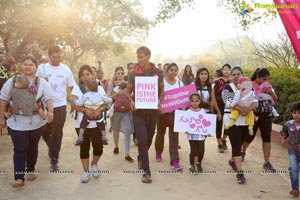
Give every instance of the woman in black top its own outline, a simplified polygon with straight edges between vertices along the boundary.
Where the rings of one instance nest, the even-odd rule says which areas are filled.
[[[183,76],[182,81],[184,85],[188,85],[193,82],[194,82],[194,75],[192,71],[192,67],[190,65],[186,65],[186,67],[185,67]]]

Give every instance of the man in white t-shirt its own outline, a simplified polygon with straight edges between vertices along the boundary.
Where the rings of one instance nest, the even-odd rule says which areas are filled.
[[[64,122],[65,124],[67,109],[66,111],[67,101],[67,89],[71,90],[76,84],[72,73],[69,67],[61,63],[60,64],[61,59],[62,51],[59,46],[53,46],[48,49],[49,62],[39,66],[36,73],[38,77],[46,79],[49,83],[53,92],[54,96],[53,104],[54,108],[54,119],[52,123],[48,124],[43,135],[43,138],[47,145],[49,149],[48,153],[50,160],[51,170],[58,170],[58,165],[57,165],[62,142],[63,132]]]

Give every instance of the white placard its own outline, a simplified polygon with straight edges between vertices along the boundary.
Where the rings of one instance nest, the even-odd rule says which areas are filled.
[[[202,111],[196,112],[189,110],[187,111],[177,110],[175,111],[174,130],[176,132],[187,132],[193,134],[197,134],[206,135],[210,134],[211,136],[215,136],[216,132],[216,115],[214,114],[206,114],[206,113]]]
[[[158,109],[158,78],[157,76],[151,77],[142,77],[136,76],[135,79],[135,107],[138,109]]]

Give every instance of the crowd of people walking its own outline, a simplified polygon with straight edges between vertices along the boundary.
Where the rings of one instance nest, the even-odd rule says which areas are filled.
[[[240,185],[247,182],[241,165],[246,158],[246,151],[260,129],[264,160],[261,167],[265,170],[273,173],[277,171],[270,162],[271,152],[271,142],[272,120],[274,113],[274,105],[278,98],[272,86],[261,88],[270,79],[270,73],[267,68],[259,68],[254,71],[251,80],[243,75],[243,69],[238,66],[232,67],[228,64],[224,64],[221,68],[214,71],[214,77],[210,77],[210,69],[206,67],[198,68],[194,76],[192,65],[186,65],[183,74],[179,77],[180,69],[176,63],[166,63],[160,68],[150,61],[151,57],[151,50],[143,45],[136,50],[137,63],[127,63],[127,76],[125,70],[121,65],[115,68],[113,78],[109,81],[104,78],[104,69],[85,65],[79,68],[77,85],[69,67],[62,63],[62,51],[60,47],[54,46],[48,49],[48,62],[39,64],[33,56],[25,56],[20,63],[21,70],[17,73],[15,60],[11,56],[7,57],[0,55],[1,76],[0,115],[0,124],[1,128],[7,127],[14,146],[14,180],[13,187],[24,187],[25,179],[32,182],[36,177],[34,171],[38,156],[38,144],[41,137],[47,143],[50,170],[59,170],[59,158],[63,136],[63,128],[66,120],[67,110],[67,92],[70,91],[70,101],[74,119],[74,129],[78,136],[76,143],[80,147],[79,154],[83,170],[81,183],[87,183],[91,175],[97,179],[99,175],[98,164],[103,153],[103,145],[110,143],[106,138],[107,126],[112,128],[114,149],[112,153],[116,155],[123,151],[125,161],[133,163],[135,158],[130,157],[130,148],[132,139],[138,148],[137,164],[139,169],[143,170],[142,183],[152,183],[152,178],[148,152],[154,138],[155,158],[156,162],[163,162],[164,138],[168,129],[169,151],[169,165],[178,172],[184,168],[184,164],[180,162],[179,143],[179,133],[175,131],[174,126],[175,109],[164,113],[159,105],[165,93],[191,84],[195,84],[195,92],[189,97],[190,107],[180,108],[186,112],[216,115],[215,133],[207,134],[197,134],[193,132],[186,132],[190,147],[189,159],[190,163],[189,171],[194,174],[203,173],[202,162],[205,155],[205,139],[211,135],[216,135],[216,149],[220,154],[228,150],[227,139],[229,137],[231,153],[228,163],[236,175],[236,180]],[[135,106],[140,84],[138,77],[152,78],[156,81],[152,88],[157,96],[157,108]],[[293,134],[289,130],[289,126],[294,123],[299,133],[299,104],[293,106],[292,113],[294,121],[284,126],[282,133],[285,139]],[[298,177],[295,172],[295,164],[291,164],[292,195],[299,196],[298,183]],[[291,162],[298,161],[299,153],[298,146],[289,151]],[[120,148],[119,141],[120,132],[124,133],[124,149]],[[89,151],[91,143],[93,151],[91,156]],[[249,92],[245,95],[246,87],[250,87]],[[109,116],[110,124],[106,123]]]

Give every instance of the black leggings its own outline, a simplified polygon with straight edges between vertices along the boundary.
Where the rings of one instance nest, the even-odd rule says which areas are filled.
[[[222,117],[221,121],[220,119],[219,121],[217,117],[216,121],[216,138],[219,139],[222,137],[223,122],[224,110],[224,104],[218,104]],[[225,135],[225,132],[224,133]]]
[[[260,130],[261,137],[263,142],[266,143],[272,142],[271,141],[272,123],[272,116],[262,116],[264,117],[259,117],[257,121],[254,124],[253,130],[253,134],[252,136],[250,135],[247,136],[246,141],[247,143],[251,143],[255,137],[256,134],[258,129]]]
[[[189,140],[190,148],[190,156],[189,154],[190,160],[190,164],[193,165],[194,165],[194,162],[195,156],[198,156],[198,162],[201,163],[204,156],[205,148],[205,141]]]
[[[227,131],[230,141],[232,149],[232,157],[242,156],[241,155],[241,153],[242,145],[248,135],[249,135],[248,126],[236,126],[234,125]]]
[[[97,156],[101,156],[103,154],[103,150],[102,135],[99,131],[98,127],[94,128],[89,128],[85,129],[84,136],[84,140],[82,144],[80,146],[80,158],[83,159],[89,158],[90,144],[92,141],[93,151],[93,155]],[[76,130],[76,131],[78,135],[79,129],[79,128],[74,129]]]

